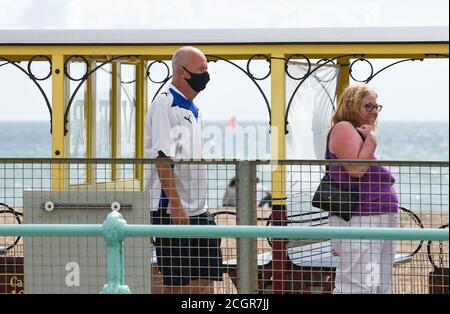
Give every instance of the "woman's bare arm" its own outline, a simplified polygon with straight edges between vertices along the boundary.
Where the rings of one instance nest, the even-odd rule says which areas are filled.
[[[339,159],[352,160],[372,160],[377,144],[376,136],[371,126],[367,125],[364,125],[356,129],[348,122],[343,121],[336,124],[331,133],[330,138],[330,151],[334,153]],[[360,178],[359,177],[363,176],[369,167],[369,165],[345,165],[344,167],[351,176]],[[358,132],[362,134],[364,138],[364,142],[359,133]]]

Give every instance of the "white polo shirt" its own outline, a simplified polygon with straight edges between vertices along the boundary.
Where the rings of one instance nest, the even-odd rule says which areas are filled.
[[[145,128],[144,151],[145,158],[156,158],[162,154],[174,160],[187,160],[194,159],[199,161],[202,157],[202,130],[203,126],[201,114],[193,102],[188,101],[182,93],[171,83],[167,90],[159,94],[152,103],[146,118]],[[173,175],[182,206],[189,217],[199,215],[207,211],[207,165],[191,164],[173,164]],[[148,165],[145,170],[145,190],[149,192],[151,201],[151,210],[156,211],[161,207],[170,213],[169,203],[162,190],[160,180],[155,165]]]

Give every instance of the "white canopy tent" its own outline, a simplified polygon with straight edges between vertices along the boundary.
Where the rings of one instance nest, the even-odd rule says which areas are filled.
[[[350,28],[274,28],[266,29],[262,28],[240,29],[157,29],[145,30],[141,29],[107,30],[69,30],[1,30],[0,35],[0,45],[35,45],[64,44],[127,45],[178,44],[240,44],[266,44],[271,43],[275,44],[328,43],[422,43],[426,42],[445,43],[449,41],[449,27],[372,27]]]

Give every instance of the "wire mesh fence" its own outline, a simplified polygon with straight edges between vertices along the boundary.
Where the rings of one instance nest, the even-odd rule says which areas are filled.
[[[126,282],[134,293],[162,293],[179,292],[171,288],[191,282],[191,287],[180,292],[190,293],[207,286],[208,293],[240,293],[249,287],[259,293],[331,293],[335,287],[337,270],[343,255],[333,239],[287,239],[273,238],[240,239],[229,237],[164,242],[157,238],[133,237],[125,240],[124,250]],[[68,160],[34,159],[1,159],[0,164],[0,224],[102,224],[113,206],[118,206],[128,224],[149,224],[157,222],[170,223],[171,216],[162,217],[155,214],[170,208],[171,194],[162,196],[160,187],[152,190],[151,180],[162,182],[156,164],[165,162],[149,160],[72,159]],[[190,213],[190,223],[196,225],[222,225],[295,226],[328,227],[333,218],[326,212],[312,206],[311,199],[325,171],[324,164],[342,164],[342,162],[310,161],[248,162],[249,168],[242,167],[239,161],[172,161],[168,164],[184,185],[176,185],[176,190],[186,202],[180,206]],[[103,239],[96,237],[30,237],[0,236],[0,293],[98,293],[107,281],[107,262],[106,245]],[[402,228],[448,228],[448,162],[374,162],[370,165],[388,166],[394,178],[400,207],[394,226]],[[395,240],[393,268],[389,285],[391,293],[448,293],[448,241]],[[363,251],[382,244],[375,240],[352,240],[351,245]],[[372,276],[369,280],[386,275],[383,269],[370,269],[353,274],[351,278]],[[368,216],[365,226],[388,226],[376,221],[382,215]],[[200,278],[213,278],[213,282],[204,283]],[[277,171],[283,171],[282,179],[273,174]],[[242,271],[243,267],[250,267],[247,275]],[[152,178],[152,166],[158,176]],[[380,261],[379,256],[373,256],[373,261]],[[383,293],[377,289],[369,293]],[[155,212],[150,209],[164,209]]]

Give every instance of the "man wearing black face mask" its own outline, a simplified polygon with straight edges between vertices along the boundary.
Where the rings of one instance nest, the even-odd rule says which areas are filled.
[[[209,73],[207,72],[208,66],[206,58],[201,51],[193,47],[182,47],[175,54],[172,61],[172,67],[173,73],[172,84],[184,95],[187,100],[192,101],[206,86],[210,79]]]
[[[188,70],[183,66],[183,69],[187,71],[189,73],[190,77],[189,79],[186,79],[187,82],[194,91],[198,93],[203,90],[206,86],[210,79],[209,74],[207,71],[205,71],[199,74],[193,73]]]
[[[204,89],[209,80],[208,65],[205,55],[198,49],[189,46],[178,49],[172,60],[173,78],[167,90],[158,95],[152,103],[146,119],[145,136],[145,158],[192,159],[202,159],[202,117],[198,108],[192,101]],[[154,164],[146,172],[145,189],[149,191],[152,202],[152,224],[176,224],[211,225],[215,224],[207,208],[207,169],[205,165],[182,164],[171,164]],[[155,244],[158,266],[163,278],[163,293],[214,293],[213,282],[222,280],[222,256],[219,239],[155,238]]]

